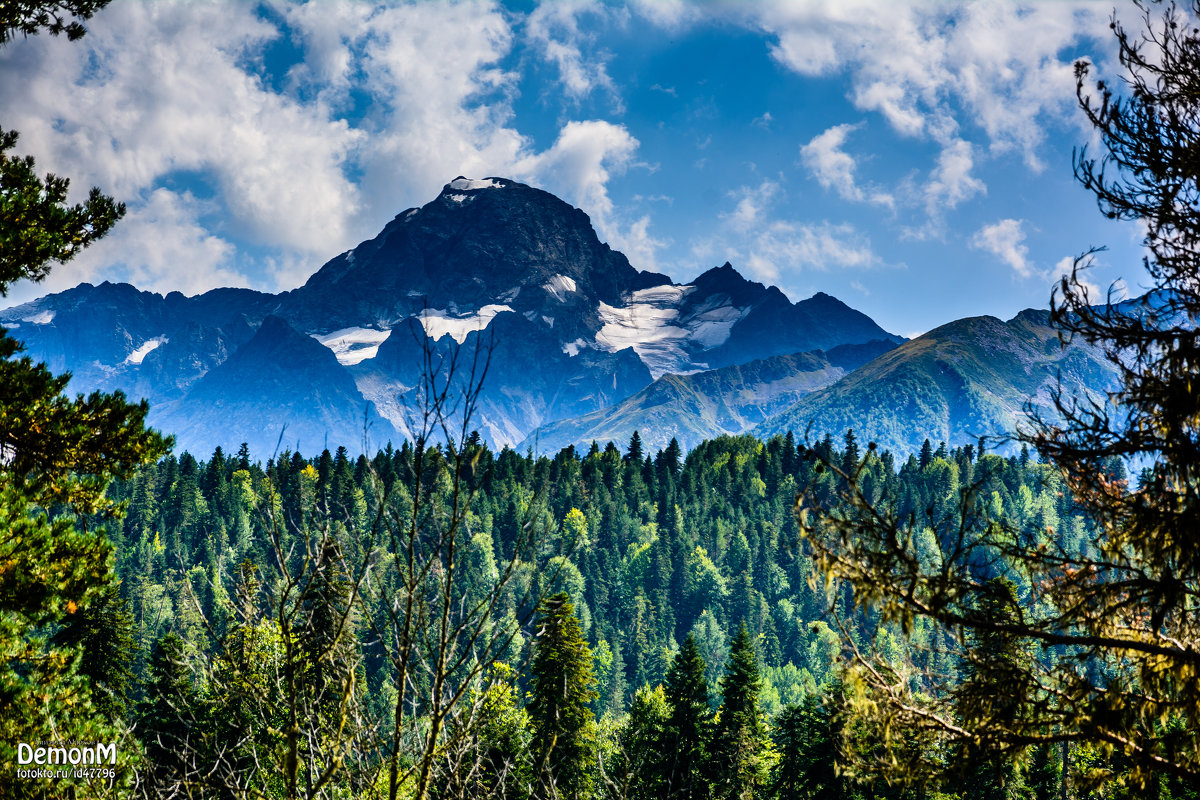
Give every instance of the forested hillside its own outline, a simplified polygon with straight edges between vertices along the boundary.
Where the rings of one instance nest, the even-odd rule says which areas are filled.
[[[645,453],[636,434],[623,452],[614,446],[536,458],[507,449],[495,455],[475,439],[462,453],[435,447],[421,455],[408,445],[351,461],[343,448],[311,459],[288,452],[264,465],[217,451],[207,461],[170,456],[109,490],[129,508],[124,521],[103,523],[116,546],[121,599],[105,607],[110,643],[126,651],[85,664],[136,730],[162,784],[257,784],[273,771],[271,758],[287,761],[285,710],[313,692],[313,677],[344,688],[315,704],[337,720],[307,729],[309,745],[341,754],[329,785],[386,791],[387,743],[395,732],[397,684],[413,683],[405,725],[428,726],[437,675],[463,681],[462,707],[489,709],[481,715],[449,715],[445,723],[474,745],[453,759],[439,751],[431,761],[429,782],[436,797],[473,771],[459,761],[484,761],[506,779],[483,781],[489,791],[524,797],[549,779],[565,797],[668,796],[853,797],[934,797],[933,790],[854,781],[845,749],[877,746],[867,729],[853,735],[840,681],[844,646],[872,648],[943,674],[959,671],[956,640],[930,625],[903,634],[851,610],[848,596],[829,591],[798,537],[795,502],[801,488],[830,501],[840,477],[829,465],[855,471],[866,493],[906,514],[937,520],[953,516],[968,486],[996,518],[1072,546],[1086,525],[1055,470],[1033,459],[930,446],[902,463],[863,447],[848,433],[841,442],[798,443],[792,436],[723,438],[704,443],[683,458],[678,446]],[[453,618],[473,602],[486,605],[486,637],[442,649],[463,660],[455,669],[428,670],[439,651],[436,615],[396,615],[390,606],[404,598],[389,570],[413,552],[404,536],[434,536],[438,528],[458,550],[433,570],[458,570]],[[963,797],[1026,785],[1032,797],[1057,797],[1062,781],[1060,748],[1033,749],[1011,770],[943,753],[948,772],[968,772]],[[577,747],[538,728],[550,684],[577,688]],[[550,649],[546,621],[557,613],[578,621],[575,661]],[[674,757],[688,734],[697,749],[684,792]],[[920,558],[937,558],[936,541],[910,542]],[[191,738],[163,738],[186,718]],[[1071,752],[1072,770],[1088,764],[1088,751]],[[466,661],[482,654],[487,663],[468,676]],[[400,795],[418,778],[399,769]],[[406,639],[413,644],[404,664],[394,656]],[[218,765],[207,778],[185,766]],[[420,752],[403,752],[403,766],[421,761]],[[562,591],[556,603],[534,605]]]

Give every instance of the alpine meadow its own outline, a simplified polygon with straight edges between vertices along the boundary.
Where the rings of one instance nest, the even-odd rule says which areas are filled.
[[[0,0],[0,798],[212,798],[246,800],[1197,800],[1200,787],[1200,3],[905,3],[409,0],[386,3]]]

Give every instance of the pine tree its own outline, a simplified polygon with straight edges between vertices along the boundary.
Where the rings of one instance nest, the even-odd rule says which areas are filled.
[[[78,670],[88,681],[92,689],[93,701],[100,712],[113,722],[123,722],[127,711],[128,697],[134,678],[132,667],[136,656],[134,625],[128,602],[121,597],[114,581],[96,593],[77,613],[68,616],[66,623],[53,639],[55,646],[76,649],[80,655]]]
[[[619,751],[609,780],[614,786],[613,795],[631,800],[661,800],[674,795],[667,791],[661,767],[663,742],[669,714],[668,705],[662,686],[652,689],[643,686],[634,694],[619,739]]]
[[[568,594],[562,591],[542,602],[530,673],[530,694],[528,709],[534,733],[533,745],[540,798],[558,797],[567,800],[581,800],[588,797],[592,789],[596,744],[595,718],[590,706],[595,697],[592,657]]]
[[[625,461],[639,467],[644,456],[642,442],[639,431],[635,430],[631,437],[625,457]]]
[[[1015,586],[1010,579],[997,577],[984,584],[976,604],[978,618],[1002,629],[977,629],[971,635],[972,640],[964,655],[961,684],[953,691],[960,717],[969,728],[985,722],[993,725],[1010,726],[1022,715],[1024,702],[1030,691],[1029,670],[1031,663],[1026,642],[1003,629],[1017,626],[1020,613]],[[1023,789],[1016,765],[1009,759],[986,752],[978,752],[968,743],[956,759],[965,773],[964,786],[971,796],[986,800],[1009,800],[1020,796]]]
[[[146,404],[128,404],[122,394],[68,397],[63,394],[70,376],[53,376],[45,366],[19,355],[23,347],[0,329],[0,566],[0,731],[0,763],[17,764],[17,743],[67,739],[107,742],[118,738],[112,718],[121,711],[114,692],[94,691],[86,675],[77,672],[85,625],[75,624],[75,641],[52,644],[47,633],[83,609],[90,609],[112,583],[111,548],[105,536],[73,527],[73,514],[119,514],[120,508],[103,494],[112,477],[128,478],[136,467],[165,452],[167,441],[144,428]],[[16,280],[42,280],[53,264],[66,262],[108,231],[124,212],[124,207],[94,188],[84,204],[68,205],[68,180],[51,175],[39,179],[33,158],[10,155],[18,140],[16,132],[0,130],[0,298]],[[26,2],[0,4],[0,46],[17,34],[35,35],[42,30],[76,39],[85,33],[81,22],[106,3],[71,0],[62,3]],[[15,768],[0,773],[0,797],[63,796],[73,792],[73,781],[46,783],[18,779]],[[118,685],[124,677],[108,668],[106,675]],[[132,778],[121,764],[122,781]]]
[[[765,724],[758,703],[762,682],[753,640],[746,627],[742,625],[733,641],[721,683],[722,701],[713,749],[713,792],[715,797],[731,800],[743,800],[754,797],[765,784],[768,776],[770,744]]]

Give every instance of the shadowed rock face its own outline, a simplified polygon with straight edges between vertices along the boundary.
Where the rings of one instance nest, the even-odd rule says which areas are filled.
[[[586,214],[546,192],[509,180],[455,178],[429,204],[400,213],[375,237],[325,263],[301,288],[277,295],[224,288],[189,298],[175,292],[163,296],[113,284],[80,287],[0,312],[0,319],[36,358],[74,374],[73,391],[120,390],[152,402],[151,423],[178,435],[178,448],[203,453],[249,441],[259,457],[271,454],[286,423],[284,446],[312,450],[328,443],[360,449],[365,421],[372,446],[406,437],[427,347],[439,358],[488,366],[474,424],[494,446],[520,442],[539,426],[615,406],[666,375],[685,375],[803,351],[878,340],[899,341],[866,317],[825,294],[793,304],[777,289],[743,279],[729,264],[705,272],[690,284],[674,284],[664,275],[640,271],[597,237]],[[721,380],[693,391],[724,391]]]

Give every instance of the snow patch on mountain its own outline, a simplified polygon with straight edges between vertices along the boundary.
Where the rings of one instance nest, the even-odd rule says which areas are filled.
[[[611,352],[631,347],[646,365],[655,379],[667,372],[676,371],[680,365],[689,361],[682,346],[687,337],[687,330],[673,324],[679,315],[679,309],[667,304],[672,299],[664,296],[658,302],[636,303],[620,308],[611,306],[601,301],[599,305],[599,313],[603,326],[596,336],[597,348]]]
[[[631,346],[656,379],[667,372],[684,375],[708,369],[708,364],[692,360],[689,351],[712,349],[728,340],[734,325],[749,313],[750,309],[733,306],[728,295],[719,293],[705,298],[699,303],[688,306],[684,300],[696,290],[696,286],[666,284],[632,292],[625,307],[613,307],[601,301],[599,311],[602,327],[596,336],[595,347],[612,352]]]
[[[52,310],[45,310],[28,317],[22,318],[21,321],[39,325],[43,325],[51,323],[56,313]]]
[[[390,331],[356,327],[350,327],[324,334],[312,334],[313,338],[332,350],[339,363],[349,366],[358,364],[377,355],[380,344],[388,338]]]
[[[428,337],[436,340],[448,334],[459,344],[463,344],[469,333],[484,330],[496,315],[503,312],[513,312],[512,308],[506,305],[492,304],[484,306],[473,314],[453,316],[445,310],[425,309],[418,317]]]
[[[568,276],[556,274],[552,276],[548,282],[541,286],[545,290],[559,302],[565,302],[567,294],[577,292],[577,286],[575,281]]]
[[[492,179],[472,179],[460,177],[450,182],[449,187],[454,190],[465,191],[496,188],[503,188],[503,184]]]
[[[170,340],[164,335],[150,339],[145,342],[127,356],[124,363],[129,364],[140,365],[148,354],[163,344],[165,344]]]
[[[472,199],[471,196],[463,194],[452,194],[448,195],[449,199],[457,203],[462,204]]]

